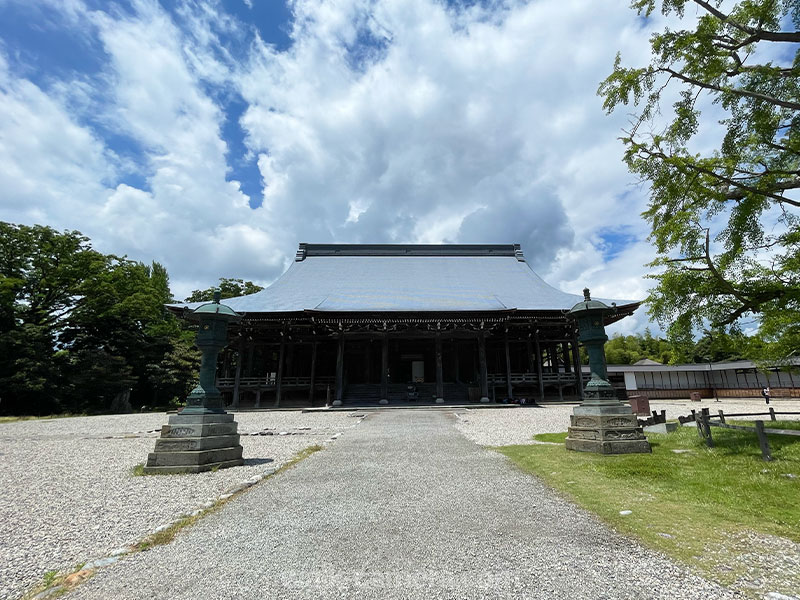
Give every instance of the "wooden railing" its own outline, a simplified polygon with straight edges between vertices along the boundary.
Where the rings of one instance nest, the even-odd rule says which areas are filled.
[[[755,427],[727,424],[726,417],[744,417],[769,415],[772,421],[776,421],[776,415],[798,415],[798,412],[776,412],[771,406],[768,413],[730,413],[726,416],[721,409],[718,414],[719,421],[711,420],[708,408],[703,408],[700,413],[695,413],[695,420],[699,436],[705,440],[708,447],[715,447],[710,427],[717,427],[751,432],[757,434],[763,461],[772,461],[773,459],[766,434],[800,436],[800,430],[792,430],[765,428],[762,420],[755,420]]]
[[[575,373],[542,373],[542,382],[546,385],[550,384],[563,385],[572,385],[576,383],[576,377]],[[538,384],[540,378],[534,373],[511,373],[511,384]],[[507,379],[505,374],[488,374],[487,378],[489,385],[502,385],[506,384]]]
[[[275,388],[277,384],[276,378],[273,374],[268,376],[254,377],[241,377],[239,383],[239,390],[254,389],[266,389]],[[311,377],[283,377],[281,383],[282,387],[309,387],[311,384]],[[216,385],[218,389],[232,390],[235,386],[235,378],[230,377],[216,379]],[[334,383],[335,378],[331,376],[321,376],[315,378],[315,387],[326,385]]]

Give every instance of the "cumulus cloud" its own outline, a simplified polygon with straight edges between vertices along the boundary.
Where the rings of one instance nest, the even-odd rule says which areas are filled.
[[[649,32],[624,5],[604,7],[601,17],[581,0],[515,1],[452,6],[435,0],[293,0],[290,47],[280,49],[259,37],[256,26],[226,12],[221,3],[182,2],[171,13],[153,0],[136,0],[130,9],[93,10],[74,0],[67,5],[68,24],[101,43],[103,68],[83,93],[86,102],[67,102],[68,79],[44,90],[0,61],[0,183],[6,191],[0,218],[83,230],[105,250],[166,264],[180,295],[224,276],[239,276],[267,283],[287,265],[298,242],[519,242],[537,271],[553,284],[572,292],[590,284],[602,295],[636,298],[645,296],[646,228],[640,220],[647,191],[633,186],[622,162],[619,135],[626,115],[604,116],[595,89],[610,71],[617,48],[632,65],[647,62]],[[249,198],[231,172],[235,161],[252,161],[260,174],[261,196]],[[244,107],[234,125],[240,129],[248,155],[235,157],[225,130],[231,98],[240,99]],[[600,231],[627,231],[624,245],[610,257]],[[139,151],[132,164],[119,156],[112,136],[125,136]]]

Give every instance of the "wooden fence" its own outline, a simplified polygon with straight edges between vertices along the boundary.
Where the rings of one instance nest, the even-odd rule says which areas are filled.
[[[768,462],[773,460],[767,434],[780,435],[800,436],[800,430],[793,430],[765,428],[763,420],[755,420],[755,426],[732,425],[726,422],[726,417],[745,417],[770,415],[771,421],[776,421],[776,415],[798,415],[800,412],[777,412],[771,406],[768,413],[730,413],[726,416],[722,410],[718,410],[718,421],[712,421],[709,408],[703,408],[699,413],[693,412],[699,436],[705,440],[708,447],[715,447],[710,427],[715,427],[752,432],[756,434],[758,438],[763,460]]]

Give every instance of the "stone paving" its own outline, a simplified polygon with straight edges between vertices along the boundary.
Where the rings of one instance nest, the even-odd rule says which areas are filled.
[[[179,535],[173,543],[127,557],[101,571],[66,597],[90,599],[179,598],[428,598],[722,599],[739,597],[694,575],[663,557],[609,530],[590,515],[562,499],[536,479],[519,471],[504,456],[476,445],[457,431],[453,411],[375,411],[334,443],[289,470],[259,484]]]
[[[132,469],[145,461],[168,415],[160,413],[68,418],[0,423],[0,599],[14,599],[41,581],[47,571],[73,569],[77,564],[100,558],[116,549],[137,542],[153,530],[213,500],[248,479],[281,466],[303,448],[324,442],[358,423],[357,412],[303,414],[299,411],[238,413],[240,433],[272,435],[243,435],[241,439],[246,459],[244,467],[197,474],[133,477]]]

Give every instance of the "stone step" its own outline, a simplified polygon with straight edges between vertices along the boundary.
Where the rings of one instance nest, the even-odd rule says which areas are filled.
[[[206,465],[212,463],[221,463],[241,459],[243,450],[241,445],[233,447],[194,451],[185,451],[153,452],[148,455],[147,467],[158,467],[165,466],[174,467],[196,465]]]
[[[156,440],[155,447],[155,452],[159,453],[163,452],[196,451],[235,447],[239,445],[240,437],[237,433],[231,435],[227,435],[188,437],[162,437]]]

